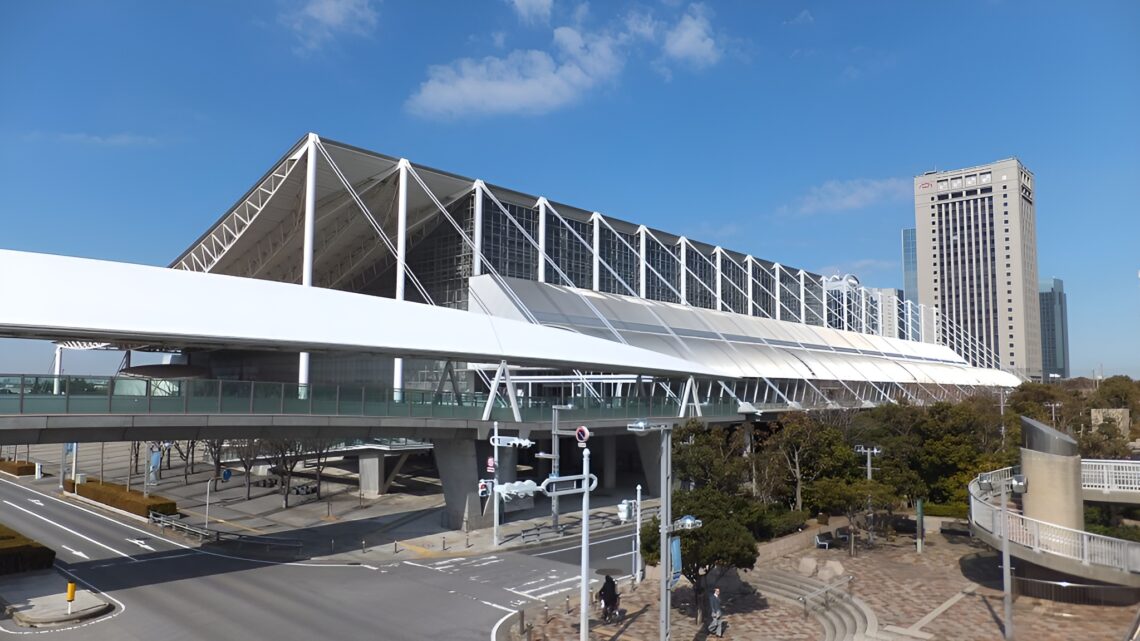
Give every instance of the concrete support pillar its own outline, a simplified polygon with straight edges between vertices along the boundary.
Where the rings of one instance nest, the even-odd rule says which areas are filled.
[[[518,480],[517,470],[518,462],[518,449],[513,447],[503,447],[499,449],[499,480],[503,483],[513,482]]]
[[[602,488],[609,490],[614,489],[617,484],[617,436],[606,436],[601,438],[602,444],[602,474],[600,479]]]
[[[1084,530],[1084,505],[1081,478],[1081,460],[1079,456],[1069,456],[1035,451],[1022,447],[1021,452],[1021,470],[1028,482],[1028,491],[1022,496],[1024,516],[1077,530]]]
[[[482,516],[482,501],[478,494],[478,463],[474,439],[433,439],[433,450],[443,489],[445,501],[445,526],[452,529],[463,528],[465,515],[469,529],[487,527],[491,526],[491,520]]]
[[[380,489],[386,475],[384,452],[372,450],[374,451],[362,451],[359,456],[359,481],[361,490],[365,498],[376,498],[381,494]]]
[[[649,495],[660,497],[660,479],[661,451],[660,434],[652,433],[644,436],[635,437],[644,475],[643,486]]]

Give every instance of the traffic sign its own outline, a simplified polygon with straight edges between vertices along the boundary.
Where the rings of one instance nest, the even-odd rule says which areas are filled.
[[[586,426],[579,426],[575,431],[575,438],[577,439],[579,448],[585,448],[588,440],[590,436],[590,432]]]
[[[221,478],[223,482],[227,482],[231,479],[232,475],[232,470],[228,468],[222,470]]]
[[[486,471],[489,473],[494,473],[495,469],[495,461],[493,456],[487,458],[486,463]]]

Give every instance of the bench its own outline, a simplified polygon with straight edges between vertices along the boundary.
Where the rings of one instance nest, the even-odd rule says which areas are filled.
[[[317,489],[315,482],[314,483],[306,484],[292,487],[291,490],[292,493],[298,495],[306,495],[316,493]]]
[[[944,535],[971,536],[971,533],[968,521],[960,520],[947,520],[942,522],[940,528],[940,532]]]
[[[814,540],[816,548],[830,549],[831,545],[836,542],[835,536],[830,532],[820,532],[814,535]]]

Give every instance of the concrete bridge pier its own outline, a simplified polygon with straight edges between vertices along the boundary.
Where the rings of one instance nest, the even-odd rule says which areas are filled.
[[[480,477],[484,460],[477,457],[475,438],[433,439],[433,450],[445,499],[445,526],[454,529],[461,529],[466,522],[468,529],[477,529],[492,526],[490,517],[484,517],[482,507],[483,499],[478,496],[478,480],[486,475]]]

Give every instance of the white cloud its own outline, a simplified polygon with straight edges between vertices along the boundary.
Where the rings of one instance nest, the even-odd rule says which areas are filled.
[[[372,4],[372,0],[307,0],[303,6],[296,10],[281,16],[281,21],[294,32],[300,42],[296,50],[300,53],[308,53],[318,51],[340,34],[344,33],[360,36],[370,35],[378,23],[378,15]]]
[[[453,118],[465,115],[542,114],[576,102],[591,88],[617,77],[625,63],[619,37],[603,34],[585,34],[568,26],[555,29],[553,39],[555,55],[539,50],[516,50],[503,57],[488,56],[480,60],[466,58],[444,65],[429,67],[427,79],[407,101],[406,108],[414,114],[429,117]]]
[[[713,34],[707,10],[702,4],[692,4],[674,27],[665,34],[664,53],[669,58],[699,68],[711,66],[721,58],[722,51]]]
[[[522,22],[530,24],[539,23],[549,23],[553,7],[553,0],[509,0],[509,1]]]
[[[790,207],[785,207],[782,211],[806,215],[847,211],[861,209],[880,203],[909,199],[913,194],[913,184],[911,180],[900,178],[889,178],[885,179],[869,179],[831,180],[813,187]]]
[[[783,25],[806,25],[814,23],[814,16],[808,9],[804,9],[793,18],[784,21]]]
[[[130,147],[151,146],[159,144],[160,140],[155,137],[131,133],[97,134],[78,132],[52,132],[48,133],[36,131],[23,136],[30,141],[47,140],[64,143],[111,147]]]
[[[496,31],[491,34],[492,42],[495,48],[502,49],[505,45],[506,37],[506,33],[502,31]]]

